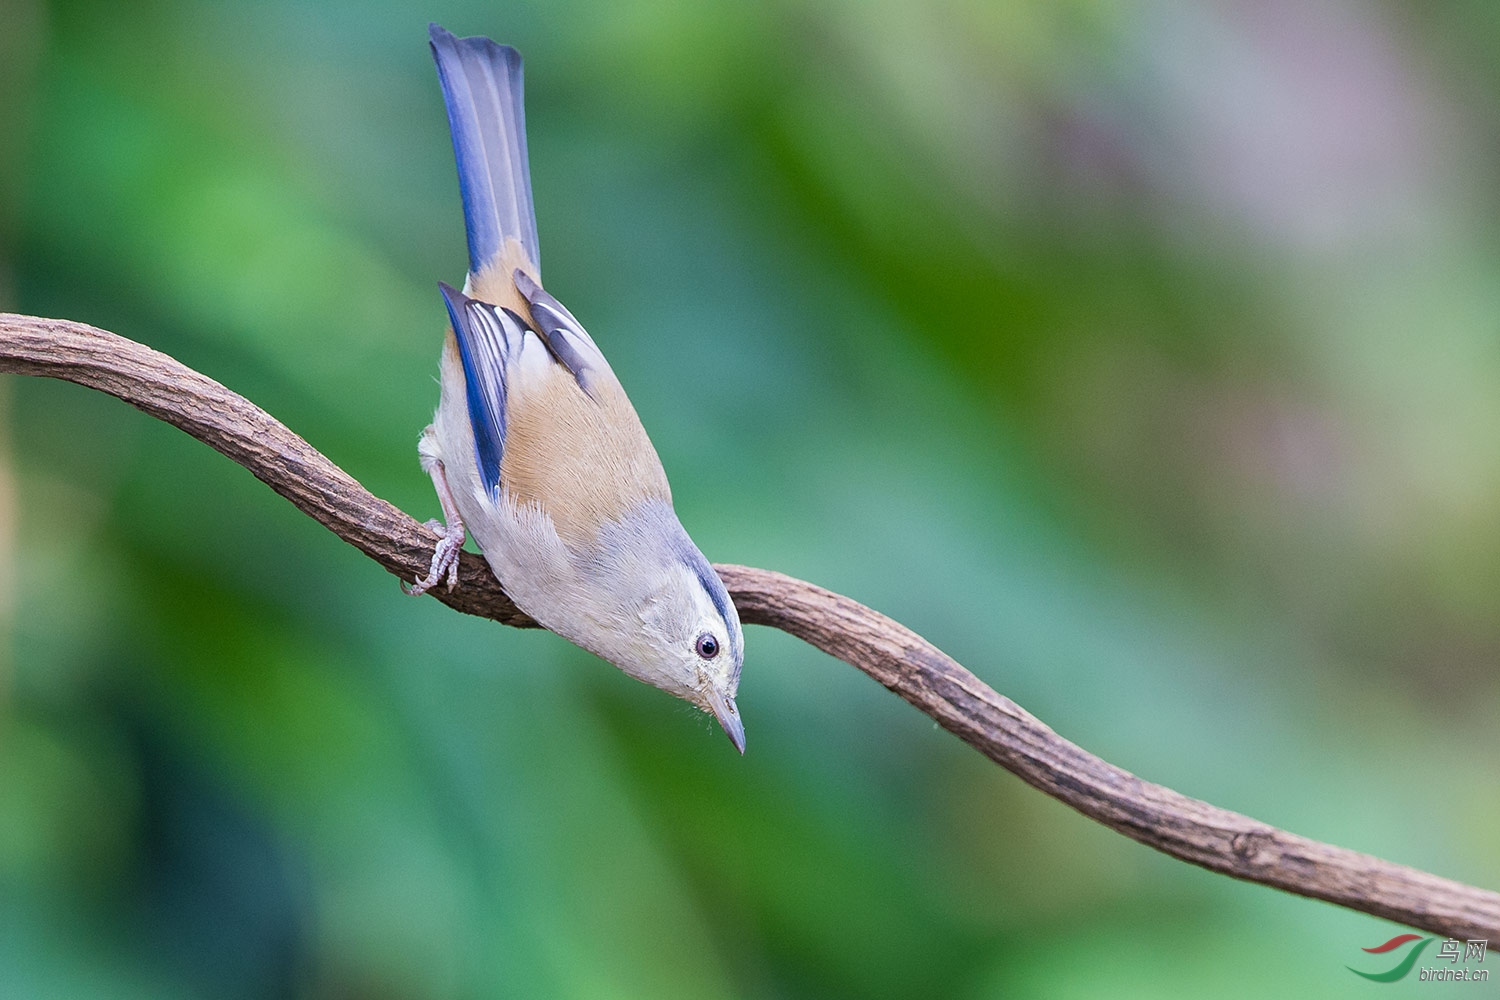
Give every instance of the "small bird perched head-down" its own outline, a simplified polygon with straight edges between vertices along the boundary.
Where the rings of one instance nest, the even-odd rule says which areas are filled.
[[[742,754],[745,735],[735,702],[743,656],[743,636],[737,612],[718,576],[681,526],[661,463],[631,403],[594,341],[568,310],[542,287],[524,125],[521,58],[515,50],[482,37],[458,38],[434,24],[428,29],[454,140],[471,263],[463,291],[441,285],[451,323],[441,356],[439,408],[418,444],[423,467],[432,477],[446,518],[428,575],[411,589],[420,594],[444,579],[453,587],[466,527],[513,602],[541,624],[638,678],[711,712]]]

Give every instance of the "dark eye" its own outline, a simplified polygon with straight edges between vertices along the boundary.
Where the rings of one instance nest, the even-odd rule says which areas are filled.
[[[697,638],[696,645],[696,651],[701,658],[712,659],[718,654],[720,648],[718,640],[710,633],[704,633]]]

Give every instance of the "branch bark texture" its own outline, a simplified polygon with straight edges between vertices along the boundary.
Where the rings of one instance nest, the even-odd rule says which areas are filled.
[[[915,632],[851,599],[779,573],[736,565],[716,565],[745,622],[783,629],[866,673],[992,760],[1042,791],[1116,831],[1174,857],[1223,874],[1323,900],[1445,936],[1500,940],[1500,894],[1285,831],[1146,781],[1082,750],[989,686]],[[79,323],[0,313],[0,371],[62,379],[109,393],[187,432],[243,466],[293,504],[404,581],[425,575],[436,538],[412,518],[369,492],[300,437],[245,398],[163,354],[120,336]],[[479,555],[463,553],[458,589],[435,588],[429,593],[453,609],[519,627],[537,624],[512,604]]]

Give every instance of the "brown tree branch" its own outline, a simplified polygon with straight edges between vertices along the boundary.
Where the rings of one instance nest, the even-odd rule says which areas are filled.
[[[1286,832],[1143,780],[1069,743],[911,630],[847,598],[772,571],[732,565],[716,566],[746,622],[781,628],[865,672],[998,764],[1085,815],[1143,844],[1210,870],[1333,903],[1451,937],[1500,939],[1500,894]],[[0,371],[64,379],[109,393],[191,434],[243,466],[303,511],[405,581],[425,574],[435,538],[412,518],[371,494],[296,434],[241,396],[159,352],[106,331],[71,322],[0,313]],[[430,593],[453,609],[524,628],[536,624],[512,604],[479,556],[463,554],[460,586],[451,593],[439,586]]]

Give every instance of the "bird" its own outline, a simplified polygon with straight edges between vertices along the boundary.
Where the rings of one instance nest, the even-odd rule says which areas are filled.
[[[469,267],[462,290],[439,282],[449,319],[440,360],[440,401],[417,446],[421,466],[432,478],[444,518],[427,524],[438,537],[428,574],[407,588],[418,595],[440,584],[457,587],[458,558],[468,532],[513,603],[543,626],[637,678],[712,714],[741,755],[746,741],[736,699],[743,660],[743,633],[737,612],[721,579],[679,522],[661,461],[626,393],[593,338],[567,308],[543,287],[525,129],[522,58],[516,49],[480,36],[460,38],[431,23],[428,35],[449,120],[465,220]]]

